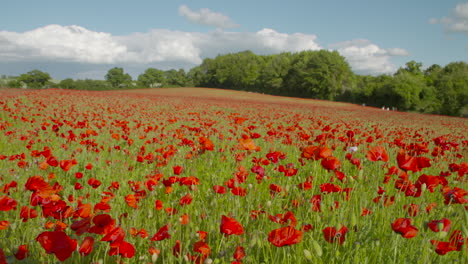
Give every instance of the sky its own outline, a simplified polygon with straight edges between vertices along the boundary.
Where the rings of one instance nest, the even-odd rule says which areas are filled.
[[[391,74],[411,60],[422,63],[424,68],[437,64],[443,66],[451,62],[460,61],[468,62],[468,1],[438,0],[292,0],[287,1],[267,0],[243,0],[231,1],[209,0],[173,0],[167,1],[145,0],[41,0],[4,1],[1,5],[0,26],[0,75],[18,75],[36,69],[48,72],[55,79],[103,79],[108,70],[114,67],[121,67],[135,78],[146,69],[152,67],[164,70],[182,68],[186,70],[198,65],[206,58],[213,58],[218,55],[248,50],[261,55],[308,50],[336,50],[344,57],[356,74]]]

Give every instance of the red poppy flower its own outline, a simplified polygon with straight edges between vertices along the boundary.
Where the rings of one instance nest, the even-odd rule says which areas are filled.
[[[120,227],[116,227],[107,233],[106,234],[100,241],[112,243],[110,244],[116,244],[120,243],[124,240],[125,236],[125,234],[124,230]]]
[[[233,258],[237,260],[238,261],[242,261],[240,260],[246,256],[245,252],[244,247],[240,246],[237,246],[233,256]]]
[[[191,176],[187,177],[183,177],[179,179],[179,185],[183,185],[187,186],[198,185],[200,184],[200,180],[197,177]]]
[[[61,231],[53,231],[49,232],[47,231],[43,232],[37,236],[36,241],[38,241],[48,254],[55,254],[58,260],[63,261],[69,258],[76,249],[77,245],[77,239],[71,239],[65,232]]]
[[[266,158],[275,164],[281,159],[282,160],[286,158],[286,155],[284,153],[277,151],[273,152],[271,152],[267,154],[266,153]]]
[[[90,236],[87,236],[83,241],[80,246],[79,251],[78,251],[81,256],[86,256],[90,254],[93,250],[94,240],[94,238]]]
[[[115,221],[110,215],[106,214],[101,214],[93,217],[92,222],[95,224],[89,229],[89,233],[102,234],[106,234],[115,228]]]
[[[331,156],[328,157],[323,159],[322,158],[321,164],[324,169],[331,171],[329,170],[334,170],[340,167],[341,163],[338,158]]]
[[[135,254],[135,247],[131,244],[125,241],[121,241],[123,242],[117,244],[111,245],[109,252],[109,256],[117,255],[117,254],[123,257],[130,258],[132,258]]]
[[[156,200],[155,205],[155,209],[157,210],[161,210],[163,209],[163,205],[162,201],[158,200]]]
[[[338,230],[337,231],[335,227],[327,227],[324,229],[323,230],[324,237],[327,242],[332,243],[338,243],[341,245],[345,242],[345,238],[347,231],[348,233],[348,228],[344,226],[343,226]]]
[[[17,202],[16,200],[8,196],[5,195],[0,197],[0,211],[5,211],[16,210]]]
[[[180,216],[179,220],[181,224],[181,225],[185,225],[189,223],[190,222],[190,218],[188,214],[184,214]]]
[[[214,149],[214,145],[211,140],[203,136],[199,138],[200,148],[203,151],[207,150],[209,151],[213,151]]]
[[[312,205],[312,210],[317,212],[321,212],[321,195],[315,195],[311,198],[310,202]]]
[[[233,218],[228,217],[224,215],[222,215],[222,218],[220,228],[220,232],[224,234],[225,236],[232,235],[242,235],[244,232],[242,225]]]
[[[456,187],[455,186],[452,190],[449,186],[447,186],[442,189],[445,200],[444,203],[447,204],[451,203],[454,204],[463,204],[468,203],[468,199],[463,198],[468,195],[468,191],[466,191],[463,189]]]
[[[168,232],[168,225],[164,225],[166,226],[161,227],[158,231],[151,239],[151,241],[160,241],[166,239],[170,239],[171,237],[171,236]]]
[[[305,191],[305,190],[309,190],[312,189],[313,185],[314,184],[310,181],[305,180],[307,181],[300,183],[297,185],[299,189],[301,189]]]
[[[181,166],[174,166],[173,169],[173,173],[176,175],[180,175],[183,171],[183,167]]]
[[[21,260],[22,260],[29,256],[29,254],[28,250],[27,245],[23,244],[25,245],[20,245],[18,248],[18,250],[14,255],[16,259]]]
[[[53,188],[49,185],[49,183],[45,181],[43,177],[39,176],[31,176],[33,177],[29,177],[25,185],[25,188],[30,191],[33,191],[34,193],[38,193],[41,197],[45,198],[49,196],[54,192]]]
[[[290,163],[285,166],[281,165],[279,165],[277,169],[278,169],[279,172],[283,172],[286,177],[290,177],[296,175],[298,170],[299,169],[294,168],[294,164]]]
[[[342,190],[340,186],[333,184],[329,183],[325,183],[320,185],[320,189],[322,193],[326,193],[339,192]]]
[[[231,189],[231,193],[237,196],[245,196],[247,192],[247,190],[246,189],[239,186],[235,187]]]
[[[273,195],[277,193],[280,193],[282,190],[281,186],[280,186],[276,184],[270,184],[269,189],[270,187],[270,193]]]
[[[332,155],[332,150],[327,147],[308,146],[304,148],[301,155],[302,158],[318,160],[324,158],[326,158]]]
[[[206,242],[202,241],[197,241],[193,246],[193,251],[196,252],[200,253],[204,259],[208,257],[210,255],[211,251],[210,247],[209,246]]]
[[[8,228],[10,224],[9,221],[3,220],[4,221],[0,221],[0,230],[4,230]]]
[[[442,255],[444,255],[452,251],[461,251],[463,247],[464,244],[468,244],[468,239],[463,238],[462,233],[460,230],[454,230],[449,238],[449,242],[445,242],[434,240],[430,241],[432,245],[436,246],[435,250],[437,254]]]
[[[193,200],[192,196],[190,194],[186,194],[185,196],[180,199],[179,204],[182,206],[189,205]]]
[[[70,160],[61,160],[60,162],[60,166],[64,171],[68,171],[74,166],[78,164],[76,160],[74,159]]]
[[[239,140],[239,149],[243,150],[254,151],[260,151],[260,147],[256,146],[256,145],[252,139],[248,137],[244,138],[244,137],[240,139]]]
[[[32,218],[34,218],[38,216],[38,214],[36,210],[32,208],[30,208],[26,206],[22,206],[20,213],[20,217],[22,220],[22,222],[25,222]]]
[[[417,228],[411,225],[412,219],[408,218],[397,218],[391,225],[392,229],[397,233],[401,235],[405,238],[412,238],[416,236],[418,232]]]
[[[214,185],[213,188],[214,191],[219,194],[223,194],[226,193],[226,188],[223,186],[218,185]]]
[[[366,156],[369,161],[377,161],[381,160],[382,161],[387,162],[389,159],[388,155],[384,147],[380,146],[375,146],[368,151]]]
[[[8,264],[8,262],[7,262],[5,254],[2,248],[0,248],[0,264]]]
[[[430,161],[428,158],[424,157],[414,157],[409,155],[403,150],[398,153],[397,158],[398,166],[402,169],[408,171],[416,172],[420,171],[424,168],[429,167],[431,166]]]
[[[268,241],[277,247],[281,247],[296,244],[302,241],[303,232],[300,230],[295,229],[295,227],[291,226],[287,226],[277,229],[273,230],[269,233],[268,237]]]
[[[450,230],[451,226],[451,222],[450,220],[446,218],[442,218],[441,220],[434,220],[430,222],[427,224],[430,229],[435,232],[439,232],[442,231],[447,232]]]
[[[420,209],[420,205],[411,203],[410,205],[404,205],[403,208],[408,210],[408,212],[409,216],[414,217],[418,214]]]
[[[290,226],[296,226],[297,222],[297,221],[293,213],[294,212],[289,211],[284,214],[285,215],[279,214],[275,216],[271,215],[269,215],[269,219],[274,222],[279,223],[283,225],[287,224]],[[288,223],[289,221],[289,225]]]
[[[176,258],[177,257],[181,254],[181,244],[180,240],[176,240],[176,242],[172,249],[173,254]]]
[[[99,187],[101,184],[101,182],[95,178],[93,177],[88,180],[88,184],[93,188],[95,189]]]

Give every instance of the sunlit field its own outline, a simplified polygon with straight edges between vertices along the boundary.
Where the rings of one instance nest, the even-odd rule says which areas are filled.
[[[197,88],[174,88],[100,92],[88,92],[53,89],[41,90],[0,89],[0,263],[214,263],[466,263],[468,259],[468,119],[397,112],[348,104],[264,95],[255,93]]]

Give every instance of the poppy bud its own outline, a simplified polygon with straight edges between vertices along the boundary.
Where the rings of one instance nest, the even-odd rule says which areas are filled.
[[[461,230],[462,228],[462,233],[463,237],[468,237],[468,229],[466,225],[462,225]]]
[[[256,236],[253,236],[250,241],[249,246],[251,248],[255,247],[257,241]]]
[[[206,258],[208,259],[205,259],[204,264],[212,264],[213,262],[214,261],[210,258]]]
[[[437,234],[437,236],[440,240],[441,239],[445,238],[447,236],[448,232],[444,231],[443,232],[440,228],[441,232],[440,230]]]
[[[153,253],[151,257],[152,264],[153,262],[154,264],[157,260],[159,255],[157,253]]]
[[[427,188],[426,182],[425,184],[424,182],[421,186],[421,192],[424,193],[424,192]]]
[[[360,170],[358,174],[357,180],[358,179],[360,182],[363,178],[363,170]]]
[[[323,252],[321,247],[316,240],[312,240],[312,244],[316,255],[319,257],[321,257],[323,253]]]
[[[352,227],[356,226],[357,222],[356,214],[354,212],[351,216],[351,225]]]
[[[310,261],[312,261],[312,255],[310,251],[306,249],[303,250],[305,258]]]

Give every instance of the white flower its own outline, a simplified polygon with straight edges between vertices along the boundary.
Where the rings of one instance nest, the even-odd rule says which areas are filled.
[[[357,146],[353,146],[348,148],[348,152],[353,153],[358,151],[358,147]]]

